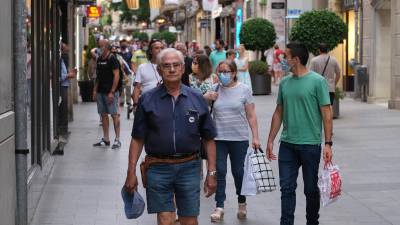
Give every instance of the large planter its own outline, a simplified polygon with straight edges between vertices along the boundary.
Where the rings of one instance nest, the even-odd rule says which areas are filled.
[[[253,74],[255,75],[251,75],[251,79],[253,92],[253,95],[267,95],[271,94],[271,79],[270,75],[260,74]]]
[[[80,81],[78,82],[80,90],[80,94],[82,99],[82,102],[92,102],[93,100],[93,91],[94,85],[93,81],[89,80],[85,81]]]
[[[334,99],[332,107],[333,113],[333,118],[335,119],[339,118],[340,114],[340,107],[339,109],[340,103],[340,99],[335,98],[335,101]]]

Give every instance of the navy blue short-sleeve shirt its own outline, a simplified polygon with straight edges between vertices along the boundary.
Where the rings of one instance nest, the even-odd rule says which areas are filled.
[[[146,154],[172,155],[176,154],[200,152],[200,138],[211,139],[216,138],[216,130],[210,114],[208,110],[208,106],[201,93],[184,85],[181,85],[181,93],[176,99],[167,92],[165,86],[161,85],[144,94],[140,97],[135,115],[132,133],[132,137],[136,139],[140,139],[144,141]]]

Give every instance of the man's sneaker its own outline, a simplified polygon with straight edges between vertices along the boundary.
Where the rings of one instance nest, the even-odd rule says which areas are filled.
[[[210,218],[211,218],[211,222],[216,223],[220,223],[223,218],[224,214],[224,209],[219,207],[217,207],[211,215]]]
[[[117,149],[121,147],[121,142],[119,140],[115,140],[113,146],[112,144],[112,149]]]
[[[105,141],[105,140],[103,137],[100,141],[100,142],[93,144],[94,147],[101,147],[110,146],[110,141]]]

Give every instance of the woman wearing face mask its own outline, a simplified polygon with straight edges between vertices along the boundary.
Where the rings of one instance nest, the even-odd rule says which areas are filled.
[[[192,64],[192,74],[189,75],[189,82],[191,87],[201,92],[206,100],[211,101],[215,101],[217,96],[216,92],[212,91],[213,89],[213,84],[217,82],[217,78],[216,77],[212,72],[212,67],[211,62],[207,56],[203,54],[201,54],[194,57]]]
[[[226,186],[227,160],[228,154],[231,161],[231,169],[236,189],[236,193],[238,197],[238,209],[237,216],[240,220],[246,218],[247,211],[246,208],[246,200],[245,196],[240,195],[243,176],[243,169],[245,157],[249,146],[249,135],[248,126],[250,126],[252,133],[252,148],[260,148],[260,143],[258,133],[258,127],[254,103],[251,91],[248,86],[237,81],[237,69],[236,64],[232,61],[224,61],[219,64],[217,68],[217,72],[220,84],[218,91],[218,99],[215,101],[213,114],[215,123],[217,130],[217,137],[215,138],[217,150],[217,189],[215,197],[216,203],[216,209],[211,215],[211,222],[220,222],[224,214],[224,202],[226,198],[225,190]]]

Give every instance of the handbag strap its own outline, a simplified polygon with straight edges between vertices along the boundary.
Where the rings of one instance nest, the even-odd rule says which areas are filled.
[[[324,76],[325,71],[330,59],[330,56],[328,56],[328,58],[326,62],[325,66],[321,75]]]
[[[210,107],[210,114],[212,114],[214,106],[215,101],[212,101]],[[215,90],[215,92],[218,92],[219,88],[220,85],[218,84]]]
[[[264,153],[264,152],[261,148],[260,146],[258,149],[254,149],[254,152],[256,155],[257,151],[258,151],[262,153]]]

